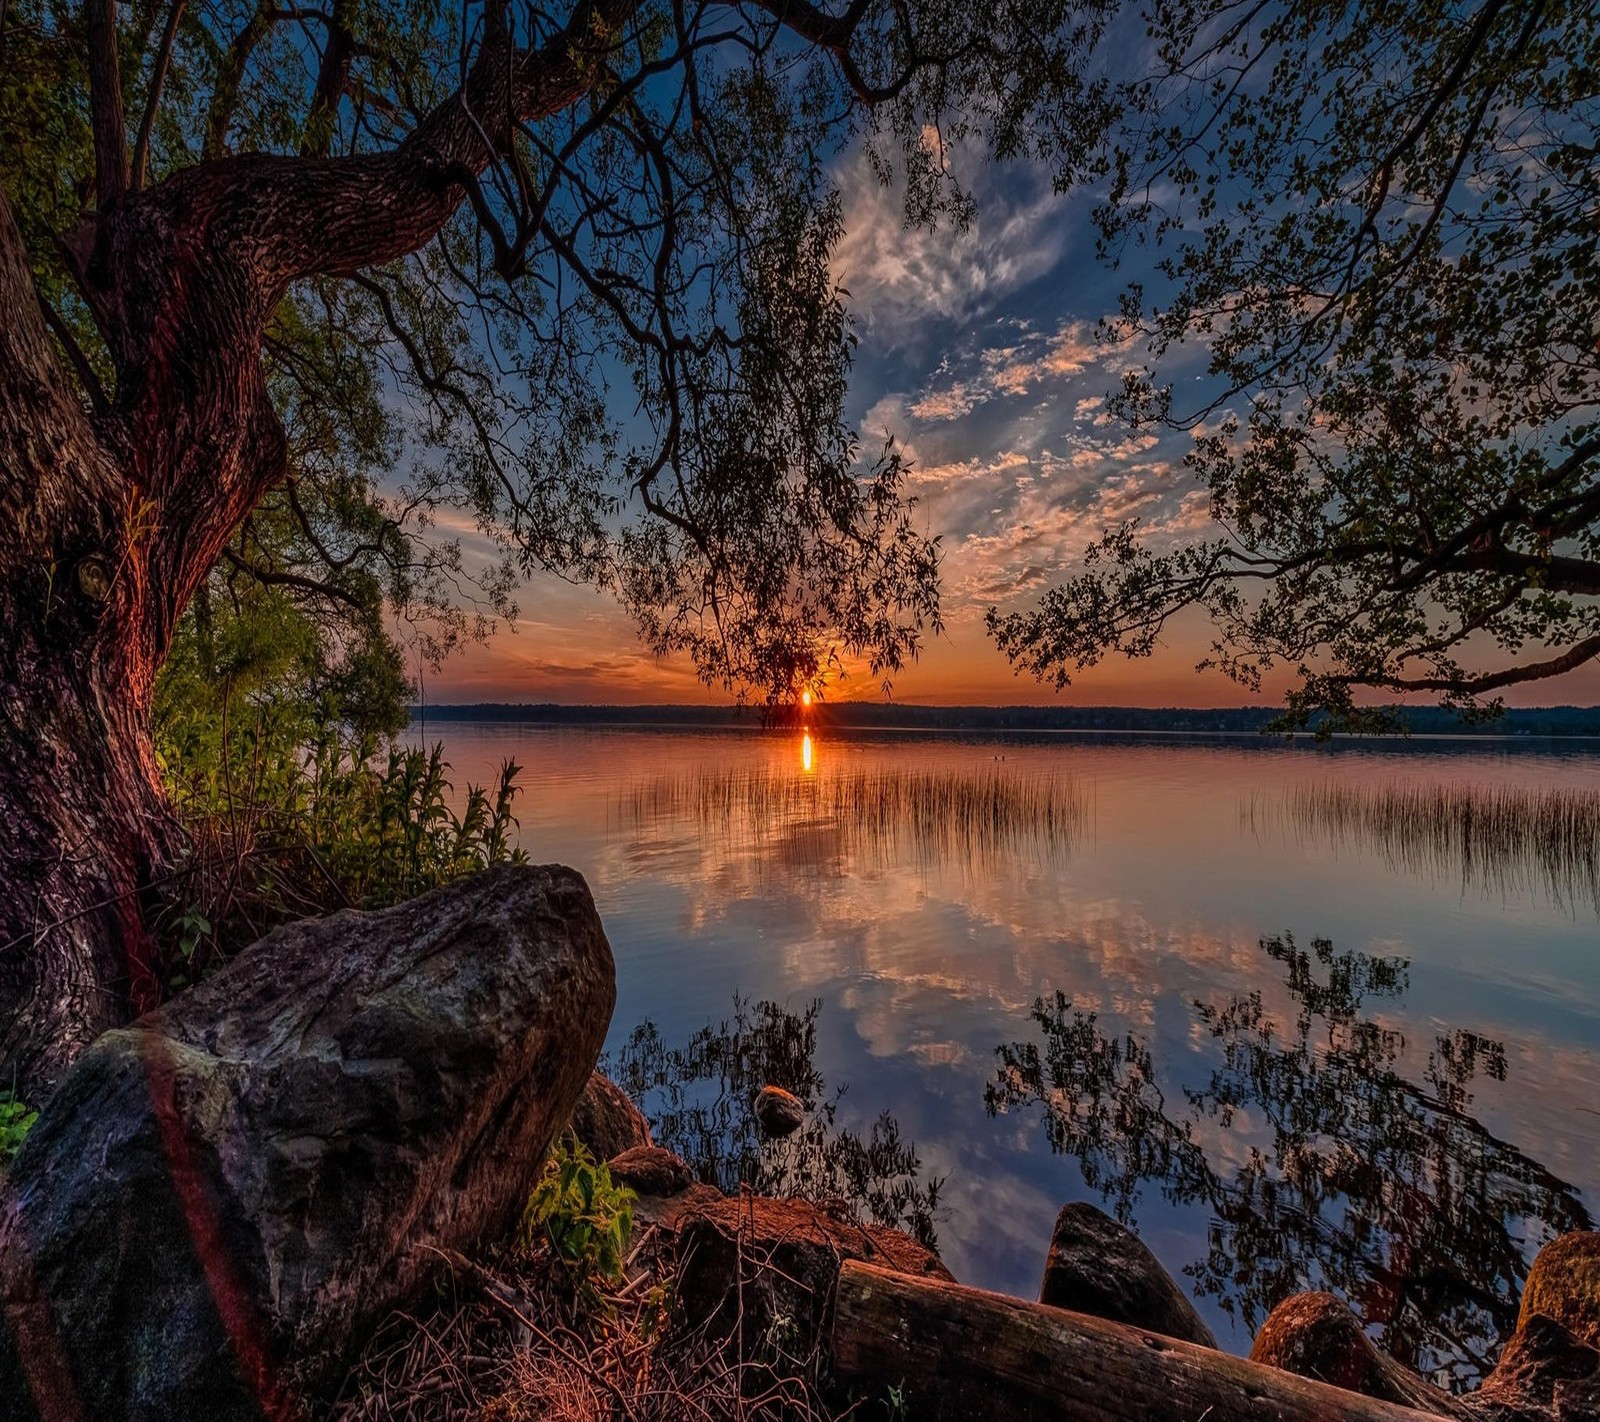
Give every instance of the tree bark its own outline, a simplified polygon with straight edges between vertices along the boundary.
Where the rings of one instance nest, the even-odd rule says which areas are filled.
[[[147,890],[172,863],[180,836],[158,779],[149,731],[147,698],[131,697],[96,662],[37,648],[22,650],[9,638],[0,679],[0,803],[7,808],[0,820],[0,1089],[13,1087],[32,1104],[43,1100],[79,1053],[103,1032],[155,1003],[145,914]]]
[[[178,837],[159,784],[148,726],[155,662],[149,617],[148,537],[138,498],[64,376],[45,326],[17,228],[0,196],[0,526],[0,807],[0,1086],[38,1102],[87,1042],[152,999],[148,940],[139,893],[168,861]]]

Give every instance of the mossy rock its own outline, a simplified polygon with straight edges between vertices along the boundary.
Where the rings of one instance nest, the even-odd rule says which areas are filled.
[[[1600,1231],[1566,1233],[1543,1248],[1534,1261],[1522,1298],[1519,1329],[1535,1314],[1552,1319],[1588,1345],[1600,1349]]]

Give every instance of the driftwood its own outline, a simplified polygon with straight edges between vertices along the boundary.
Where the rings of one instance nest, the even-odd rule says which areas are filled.
[[[1005,1416],[1009,1422],[1255,1422],[1438,1422],[1437,1416],[1376,1400],[1144,1330],[968,1287],[901,1274],[849,1260],[840,1272],[832,1342],[835,1369],[842,1378],[900,1390],[912,1416],[933,1421]]]

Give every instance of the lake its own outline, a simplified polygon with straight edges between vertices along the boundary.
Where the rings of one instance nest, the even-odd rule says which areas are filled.
[[[1088,1199],[1129,1222],[1195,1298],[1223,1345],[1243,1352],[1270,1306],[1297,1288],[1327,1287],[1347,1298],[1391,1351],[1458,1388],[1492,1359],[1538,1244],[1600,1211],[1600,882],[1596,864],[1600,744],[1471,739],[1291,746],[1260,739],[595,729],[444,722],[421,733],[443,741],[457,784],[492,781],[505,757],[522,765],[521,843],[532,859],[575,865],[591,885],[617,959],[618,1001],[607,1044],[609,1067],[641,1097],[663,1140],[727,1183],[740,1174],[852,1198],[870,1212],[927,1230],[961,1281],[1032,1297],[1059,1205]],[[762,1147],[748,1122],[747,1094],[766,1077],[799,1091],[817,1110],[799,1142]]]

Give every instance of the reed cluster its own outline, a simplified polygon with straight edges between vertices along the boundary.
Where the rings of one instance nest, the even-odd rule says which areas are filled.
[[[1506,894],[1540,888],[1566,907],[1587,904],[1600,910],[1600,791],[1577,788],[1534,789],[1442,783],[1395,783],[1378,787],[1323,781],[1290,787],[1276,808],[1251,801],[1246,816],[1258,826],[1275,818],[1274,808],[1300,831],[1336,845],[1346,843],[1380,851],[1391,865],[1410,871],[1458,875],[1464,885]]]
[[[1088,799],[1074,780],[1053,775],[1028,775],[1001,769],[915,769],[895,767],[847,768],[808,776],[765,765],[748,768],[716,768],[660,776],[632,787],[619,798],[615,809],[626,825],[644,827],[670,820],[690,820],[705,835],[752,847],[775,841],[811,841],[817,856],[835,854],[887,862],[910,855],[923,864],[957,862],[972,867],[1029,849],[1051,857],[1062,855],[1081,840],[1090,819]]]

